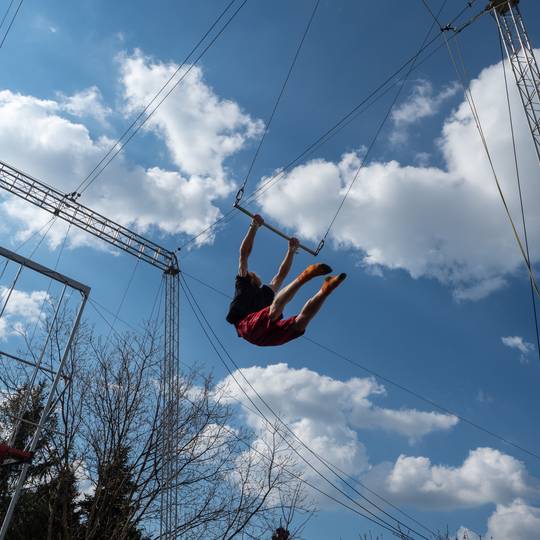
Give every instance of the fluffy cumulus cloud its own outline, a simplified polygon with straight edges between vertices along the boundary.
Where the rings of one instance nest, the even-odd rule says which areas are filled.
[[[456,417],[411,409],[395,410],[378,407],[369,398],[385,395],[385,389],[372,378],[352,378],[343,382],[305,368],[299,369],[290,368],[287,364],[282,363],[269,366],[245,368],[235,375],[245,388],[246,392],[255,401],[259,401],[255,393],[244,382],[242,375],[248,380],[257,392],[280,416],[292,429],[297,436],[312,449],[348,473],[358,474],[368,468],[368,460],[365,448],[358,436],[358,429],[379,429],[414,439],[435,431],[451,429],[457,422]],[[226,400],[232,403],[239,401],[246,405],[246,419],[249,426],[264,432],[264,420],[254,411],[248,399],[237,387],[232,378],[228,377],[219,385],[225,392]]]
[[[501,338],[502,343],[509,348],[514,349],[520,352],[520,360],[523,364],[528,362],[528,355],[535,350],[535,346],[531,343],[525,341],[523,337],[519,336],[507,336]]]
[[[50,297],[46,291],[35,291],[27,292],[15,289],[10,293],[9,289],[2,286],[0,289],[0,305],[5,307],[2,318],[0,320],[0,340],[5,340],[11,335],[21,333],[27,324],[34,324],[43,320],[45,316],[43,307]]]
[[[434,278],[451,287],[457,300],[477,300],[504,286],[509,275],[515,274],[523,262],[505,214],[480,140],[467,103],[463,101],[444,122],[438,145],[444,167],[411,166],[392,161],[370,162],[361,170],[330,236],[338,247],[357,251],[368,268],[404,269],[414,278]],[[305,238],[317,242],[321,237],[359,168],[362,151],[346,153],[337,163],[317,158],[285,173],[281,181],[261,196],[262,211],[274,220]],[[502,75],[501,64],[486,68],[471,84],[487,140],[511,210],[517,218],[519,207],[511,149],[511,140]],[[538,165],[517,90],[512,88],[511,100],[514,112],[525,200],[534,201],[540,198],[540,185],[536,180]],[[530,246],[540,243],[540,210],[532,204],[526,204]],[[401,109],[402,122],[423,114],[414,96],[409,108]],[[532,256],[536,262],[540,256],[538,250]],[[415,109],[415,115],[406,111]]]
[[[174,167],[168,170],[159,166],[141,167],[120,154],[85,194],[82,202],[104,214],[144,232],[152,227],[168,234],[194,234],[207,226],[221,214],[216,202],[231,193],[235,185],[226,168],[225,160],[243,147],[261,131],[261,122],[250,118],[236,103],[220,98],[204,81],[202,71],[196,67],[164,103],[148,124],[148,129],[162,141]],[[47,100],[6,90],[0,91],[0,144],[2,159],[66,192],[73,191],[115,142],[106,136],[93,137],[88,128],[78,119],[91,116],[105,122],[110,111],[103,103],[99,90],[94,87],[71,96],[59,95],[58,99]],[[162,64],[136,52],[133,56],[123,55],[118,62],[125,109],[130,115],[126,122],[139,113],[155,91],[161,86],[176,68],[173,64]],[[21,201],[4,196],[1,205],[4,215],[26,225],[18,235],[23,239],[46,223],[48,217]],[[56,224],[48,238],[52,244],[58,244],[63,238],[63,227]],[[89,241],[75,232],[71,237],[76,244]]]
[[[433,464],[428,457],[399,456],[395,463],[378,465],[368,474],[368,481],[381,490],[395,502],[412,505],[419,508],[449,510],[460,508],[471,508],[491,503],[498,504],[509,504],[516,498],[539,494],[539,483],[529,475],[523,463],[511,456],[491,448],[479,448],[471,452],[460,467]]]
[[[540,529],[540,508],[528,505],[522,499],[518,499],[507,505],[497,505],[496,510],[490,517],[488,521],[488,530],[484,538],[499,538],[511,540],[535,540],[538,538]]]
[[[191,175],[209,175],[219,178],[225,175],[223,163],[226,158],[241,149],[247,140],[257,136],[262,132],[263,126],[262,122],[253,120],[241,110],[237,103],[219,98],[211,88],[204,82],[202,70],[198,67],[186,67],[177,74],[174,80],[184,79],[174,92],[159,108],[147,123],[148,127],[165,140],[175,162],[182,170]],[[153,97],[173,74],[178,69],[177,65],[157,63],[137,52],[132,56],[120,57],[122,79],[127,112],[131,114],[137,113],[148,104]],[[166,92],[173,87],[169,84],[164,91]]]
[[[457,94],[460,88],[459,84],[455,83],[449,85],[442,89],[439,93],[435,93],[432,84],[426,80],[420,80],[414,86],[410,96],[404,103],[393,110],[391,116],[394,126],[394,130],[391,135],[391,141],[395,143],[405,143],[408,135],[408,127],[418,123],[422,120],[435,115],[439,112],[442,105],[448,100]]]

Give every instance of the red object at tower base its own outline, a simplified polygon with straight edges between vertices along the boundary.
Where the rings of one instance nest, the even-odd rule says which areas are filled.
[[[5,466],[9,465],[27,463],[31,462],[34,454],[23,450],[16,449],[4,444],[0,444],[0,466]]]

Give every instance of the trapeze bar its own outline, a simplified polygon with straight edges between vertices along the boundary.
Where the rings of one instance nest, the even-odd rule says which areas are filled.
[[[262,225],[279,236],[289,241],[292,237],[289,236],[267,223],[265,221]],[[322,247],[320,244],[316,251],[300,243],[298,247],[301,249],[314,256],[317,256],[319,252]],[[234,207],[246,215],[253,219],[254,218],[254,214],[242,207],[237,203],[234,203]]]
[[[0,247],[0,256],[16,262],[21,265],[29,268],[43,275],[79,291],[87,297],[90,292],[90,288],[83,284],[55,271],[49,269],[31,260],[21,256],[13,252],[2,247]]]

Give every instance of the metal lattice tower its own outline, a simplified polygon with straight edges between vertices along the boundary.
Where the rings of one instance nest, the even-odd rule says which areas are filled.
[[[540,161],[540,71],[535,57],[533,48],[530,41],[518,5],[520,0],[494,0],[488,6],[496,20],[517,85],[534,142],[537,155]]]
[[[13,423],[8,444],[11,448],[16,442],[22,422],[27,422],[23,417],[26,407],[30,400],[31,393],[40,373],[47,372],[48,376],[52,378],[52,382],[48,387],[48,392],[44,395],[45,403],[37,423],[30,422],[33,432],[27,447],[23,450],[32,455],[35,451],[46,423],[55,405],[55,395],[59,386],[63,382],[66,387],[71,382],[64,379],[64,370],[90,292],[90,288],[70,278],[5,249],[0,247],[0,257],[18,266],[18,271],[9,291],[5,296],[0,314],[2,316],[23,269],[29,269],[62,285],[62,291],[56,304],[51,325],[49,329],[36,361],[32,362],[15,355],[1,351],[1,357],[32,367],[21,404],[20,415],[13,418]],[[46,366],[45,357],[47,347],[51,341],[57,319],[63,304],[66,300],[66,291],[69,289],[80,292],[81,299],[67,340],[55,371]],[[30,466],[30,462],[25,462],[20,471],[9,506],[3,519],[0,530],[0,540],[4,539],[7,533]]]
[[[179,281],[180,271],[176,254],[149,240],[127,228],[75,201],[73,195],[65,194],[41,181],[36,179],[0,160],[0,188],[5,190],[71,224],[163,271],[165,282],[165,303],[164,356],[161,368],[162,442],[160,457],[162,469],[161,486],[160,538],[164,540],[172,540],[177,537],[175,532],[178,520],[178,458],[176,447],[178,435],[179,407],[177,390],[179,383],[180,370],[179,365]]]

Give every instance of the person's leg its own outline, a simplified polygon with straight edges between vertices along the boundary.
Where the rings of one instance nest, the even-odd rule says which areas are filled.
[[[323,263],[317,263],[319,264],[310,265],[289,284],[277,293],[270,308],[270,316],[273,321],[278,320],[281,316],[284,308],[292,299],[301,286],[311,279],[317,276],[321,276],[329,273],[332,271],[330,267]]]
[[[326,299],[337,286],[345,280],[347,274],[343,273],[340,275],[326,278],[326,279],[321,288],[313,297],[308,300],[297,317],[295,325],[297,329],[302,332],[305,331],[309,323],[320,309]]]

